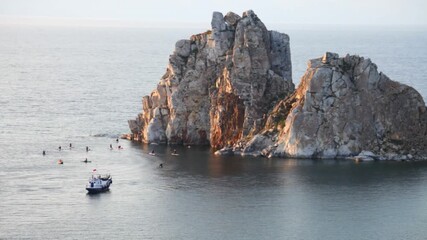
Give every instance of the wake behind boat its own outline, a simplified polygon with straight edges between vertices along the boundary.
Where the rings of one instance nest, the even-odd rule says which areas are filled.
[[[106,174],[102,175],[100,174],[96,174],[96,170],[94,168],[94,170],[91,177],[90,176],[89,181],[87,185],[86,186],[86,190],[87,190],[89,194],[104,192],[109,190],[109,186],[113,183],[112,178],[110,174]]]

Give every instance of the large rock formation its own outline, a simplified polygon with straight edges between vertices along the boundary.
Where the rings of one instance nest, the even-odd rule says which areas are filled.
[[[363,160],[427,158],[427,113],[425,104],[420,94],[411,87],[393,81],[377,70],[377,66],[368,59],[357,56],[348,56],[341,58],[335,53],[326,53],[322,58],[310,60],[306,71],[296,91],[292,82],[289,37],[285,34],[269,31],[252,11],[247,11],[241,16],[230,12],[225,16],[215,11],[212,20],[212,30],[192,36],[189,40],[181,40],[176,43],[174,52],[170,57],[166,72],[151,95],[143,97],[143,110],[136,119],[128,121],[132,132],[131,138],[150,143],[189,144],[209,144],[215,148],[224,148],[216,153],[226,153],[305,158],[333,158],[353,156]]]
[[[285,34],[267,30],[263,24],[253,11],[247,11],[241,16],[230,12],[224,17],[220,12],[214,12],[212,20],[212,30],[192,36],[189,40],[181,40],[176,43],[174,52],[170,57],[166,72],[151,95],[143,97],[143,111],[138,116],[136,120],[130,120],[129,125],[132,132],[132,138],[149,143],[153,142],[175,144],[209,144],[216,148],[234,144],[240,140],[252,135],[263,128],[263,123],[266,119],[265,115],[274,105],[278,100],[285,97],[295,89],[292,82],[289,37]]]
[[[341,59],[337,54],[327,53],[322,58],[310,60],[308,64],[308,69],[302,78],[299,86],[291,96],[278,103],[270,114],[263,131],[244,145],[226,149],[217,153],[223,153],[262,154],[271,156],[309,158],[331,158],[353,156],[359,155],[365,159],[407,159],[423,156],[427,145],[427,114],[425,104],[420,94],[411,87],[391,80],[383,73],[378,72],[377,67],[371,60],[361,57],[348,55]]]

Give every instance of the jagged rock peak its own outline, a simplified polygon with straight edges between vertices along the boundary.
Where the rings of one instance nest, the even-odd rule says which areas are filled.
[[[212,18],[211,25],[213,31],[217,30],[218,31],[222,31],[226,30],[226,26],[227,27],[222,13],[220,12],[213,12]]]
[[[133,138],[146,142],[177,144],[209,144],[216,148],[235,143],[258,132],[262,127],[266,114],[280,98],[284,97],[294,90],[292,78],[289,38],[286,34],[269,31],[252,10],[243,13],[242,17],[229,11],[225,16],[219,12],[213,12],[211,24],[212,30],[191,36],[190,40],[181,40],[176,43],[174,52],[170,57],[167,69],[156,88],[150,95],[143,98],[143,110],[136,120],[130,120],[129,125],[131,129]]]
[[[243,11],[242,17],[249,17],[254,19],[258,19],[257,15],[255,14],[253,10],[248,10],[244,12]]]
[[[238,22],[241,18],[240,16],[232,12],[228,12],[225,16],[224,19],[226,23],[230,26],[236,27],[234,26],[236,26]]]

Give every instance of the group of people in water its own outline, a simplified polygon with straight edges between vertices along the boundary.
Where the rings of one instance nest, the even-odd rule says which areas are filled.
[[[176,149],[174,149],[171,154],[171,155],[175,155],[175,156],[179,155]],[[156,155],[155,151],[153,148],[149,154],[152,155]],[[86,157],[84,161],[81,161],[85,163],[89,163],[92,161],[89,161]],[[62,164],[65,162],[61,159],[59,159],[58,162],[58,164]],[[124,149],[121,145],[118,145],[117,149],[121,150]],[[88,147],[90,146],[86,146],[86,152],[88,152],[92,150]],[[42,153],[43,157],[44,156],[47,154],[46,150],[43,150]],[[114,149],[112,144],[109,145],[110,150],[112,150]],[[58,151],[62,151],[62,147],[60,145],[58,148]],[[72,143],[70,143],[69,146],[70,149],[74,148],[73,147]],[[159,166],[159,168],[163,168],[163,163],[160,163]],[[117,144],[119,141],[118,137],[116,140]]]
[[[59,159],[58,162],[58,164],[62,164],[65,162],[61,159]],[[43,156],[47,155],[47,151],[45,150],[43,150],[42,153]],[[84,161],[81,161],[85,163],[89,163],[92,161],[88,161],[88,160],[86,157]],[[86,146],[86,152],[88,152],[92,150],[88,147],[90,146]],[[71,142],[69,145],[70,151],[73,147],[72,143]],[[62,146],[59,146],[58,149],[58,151],[62,151]],[[124,148],[120,145],[118,145],[118,149],[122,149]],[[113,147],[111,143],[110,145],[110,149],[113,150]],[[116,140],[117,144],[119,141],[118,137]]]
[[[177,156],[179,155],[176,149],[175,148],[171,154],[172,155]],[[152,149],[150,153],[149,151],[149,154],[155,156],[156,154],[154,149]],[[159,166],[159,168],[163,168],[163,163],[160,163]]]
[[[73,147],[72,143],[70,143],[69,146],[70,149],[74,148]],[[58,149],[58,151],[62,151],[62,146],[59,146]],[[86,148],[86,152],[90,151],[90,149],[87,145]],[[43,155],[46,155],[46,151],[44,149],[43,151]]]

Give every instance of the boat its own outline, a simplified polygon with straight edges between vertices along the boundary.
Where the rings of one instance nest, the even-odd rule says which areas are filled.
[[[111,184],[113,183],[112,178],[110,174],[96,174],[96,170],[93,171],[91,178],[90,176],[89,181],[87,185],[86,186],[86,190],[87,190],[89,194],[98,193],[108,191]]]

